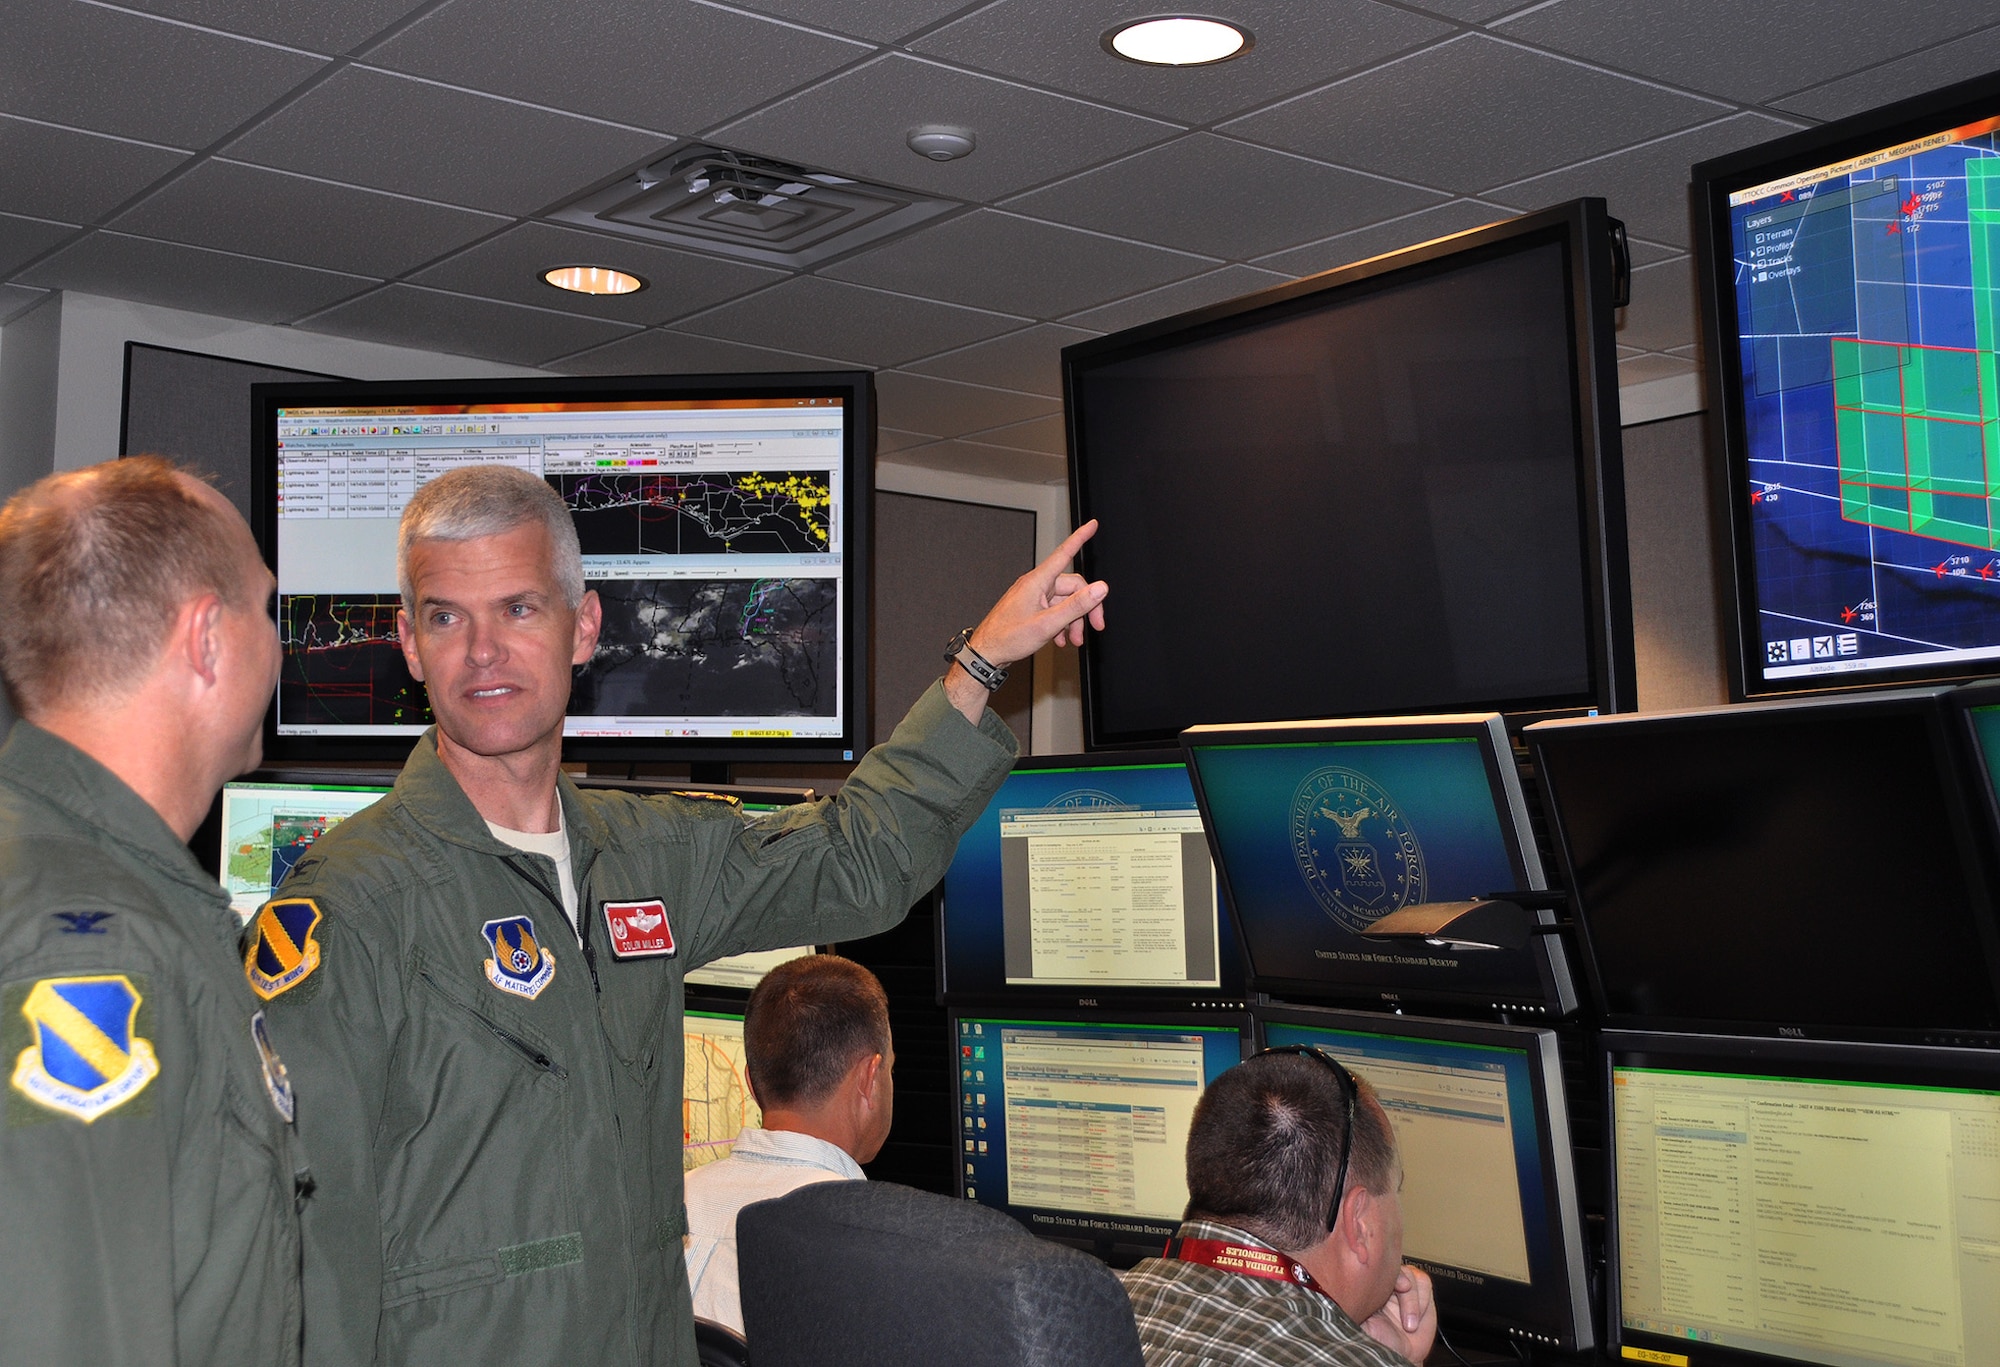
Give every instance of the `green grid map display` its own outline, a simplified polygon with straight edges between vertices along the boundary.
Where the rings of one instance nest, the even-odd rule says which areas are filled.
[[[1731,195],[1734,266],[1756,598],[1764,680],[1872,669],[2000,659],[2000,145],[1990,120]]]

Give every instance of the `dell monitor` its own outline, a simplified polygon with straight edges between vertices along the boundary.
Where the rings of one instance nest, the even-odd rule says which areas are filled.
[[[265,750],[281,758],[400,758],[432,718],[423,686],[410,676],[398,644],[397,528],[402,509],[429,480],[461,466],[506,464],[543,478],[567,506],[580,540],[586,586],[601,602],[604,622],[592,655],[576,673],[563,730],[570,758],[680,760],[717,766],[735,761],[852,761],[867,746],[867,585],[874,420],[871,377],[859,371],[770,375],[269,384],[253,387],[253,489],[262,545],[276,575],[283,664]]]
[[[2000,1042],[2000,934],[1941,690],[1930,689],[1631,717],[1541,723],[1526,729],[1602,1012],[1615,1024],[1643,1028],[1875,1038],[1922,1043]]]
[[[2000,1055],[1981,1051],[1608,1031],[1602,1038],[1611,1099],[1608,1332],[1617,1360],[1699,1367],[1906,1367],[2000,1363]]]
[[[1588,1350],[1594,1338],[1569,1124],[1556,1036],[1549,1030],[1424,1019],[1418,1017],[1270,1006],[1255,1010],[1261,1046],[1319,1046],[1370,1083],[1390,1120],[1401,1160],[1404,1257],[1431,1272],[1441,1319],[1506,1337],[1524,1349]]]
[[[1090,1250],[1120,1265],[1157,1254],[1178,1227],[1188,1201],[1184,1152],[1195,1105],[1209,1083],[1244,1059],[1248,1021],[1243,1017],[1038,1012],[1030,1015],[953,1013],[949,1021],[956,1076],[960,1195],[1012,1215],[1034,1233]]]
[[[1226,898],[1244,935],[1251,989],[1289,998],[1362,1004],[1447,1003],[1462,1008],[1564,1015],[1577,1005],[1566,954],[1554,936],[1535,936],[1520,950],[1469,948],[1370,938],[1362,932],[1382,917],[1410,905],[1464,900],[1546,887],[1513,757],[1499,714],[1193,727],[1182,736]]]
[[[961,842],[943,880],[939,958],[941,995],[946,1001],[1013,1000],[1230,1004],[1240,1011],[1243,987],[1239,950],[1225,914],[1184,757],[1178,750],[1073,756],[1023,757]]]

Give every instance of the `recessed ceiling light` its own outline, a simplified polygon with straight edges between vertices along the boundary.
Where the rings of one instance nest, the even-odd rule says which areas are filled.
[[[1114,55],[1143,65],[1188,66],[1218,63],[1241,55],[1252,47],[1254,40],[1250,32],[1226,21],[1189,16],[1162,16],[1132,21],[1105,33],[1101,41],[1105,49]]]
[[[637,276],[606,267],[590,265],[571,265],[552,268],[544,272],[541,277],[546,284],[562,290],[592,295],[622,295],[636,292],[646,288],[646,282]]]

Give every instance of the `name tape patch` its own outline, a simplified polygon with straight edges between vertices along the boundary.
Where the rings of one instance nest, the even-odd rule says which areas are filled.
[[[663,901],[659,899],[636,901],[604,901],[601,906],[614,957],[620,960],[650,957],[673,957],[677,951]]]

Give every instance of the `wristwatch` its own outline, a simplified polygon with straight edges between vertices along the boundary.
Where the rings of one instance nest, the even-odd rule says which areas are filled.
[[[952,638],[945,648],[945,659],[948,667],[955,662],[990,692],[997,692],[1007,680],[1008,670],[995,666],[970,647],[969,642],[974,628],[968,627]]]

